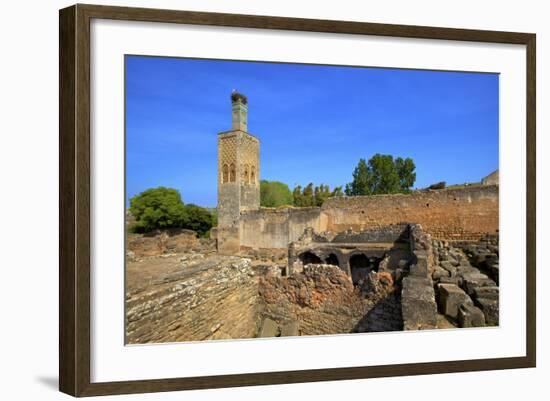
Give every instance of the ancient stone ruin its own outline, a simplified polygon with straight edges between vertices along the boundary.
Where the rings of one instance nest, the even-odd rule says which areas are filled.
[[[425,190],[403,194],[329,198],[321,207],[272,209],[259,207],[260,140],[247,131],[248,100],[243,94],[233,93],[232,98],[232,129],[218,135],[218,227],[212,230],[211,239],[198,239],[194,233],[186,230],[127,236],[126,339],[129,343],[169,342],[240,338],[269,337],[468,327],[497,326],[499,322],[498,180],[484,180],[483,184],[453,189]]]

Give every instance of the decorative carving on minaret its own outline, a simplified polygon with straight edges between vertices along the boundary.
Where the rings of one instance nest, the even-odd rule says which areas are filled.
[[[243,212],[260,209],[260,189],[259,182],[260,176],[259,153],[260,142],[258,138],[248,132],[247,123],[248,99],[242,94],[235,91],[231,94],[232,118],[232,127],[230,131],[221,132],[218,136],[218,225],[217,230],[218,250],[227,253],[235,253],[239,251],[240,231],[239,221]]]

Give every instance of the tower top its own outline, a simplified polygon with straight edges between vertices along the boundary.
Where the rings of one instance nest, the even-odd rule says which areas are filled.
[[[245,105],[247,105],[248,101],[246,96],[245,95],[240,93],[235,90],[232,91],[231,97],[232,103],[240,102],[244,104]]]
[[[231,93],[232,113],[232,129],[247,132],[247,123],[248,105],[248,101],[246,96],[240,93],[235,90]]]

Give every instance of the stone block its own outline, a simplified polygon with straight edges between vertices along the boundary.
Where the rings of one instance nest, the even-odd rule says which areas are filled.
[[[441,279],[443,277],[450,277],[450,273],[446,270],[438,266],[436,266],[432,275],[432,278],[437,281]]]
[[[452,250],[448,253],[450,253],[449,258],[449,260],[453,265],[458,266],[464,258],[464,255],[460,252],[456,250]]]
[[[473,267],[470,265],[460,265],[458,266],[457,267],[457,274],[462,277],[465,275],[470,274],[478,274],[482,273],[477,268]]]
[[[265,318],[262,323],[260,331],[258,337],[262,338],[271,337],[275,337],[279,336],[279,328],[276,322],[268,318]]]
[[[477,273],[468,273],[463,275],[463,283],[462,287],[469,295],[473,295],[475,288],[487,286],[496,286],[496,283],[492,280],[486,275],[482,273]]]
[[[468,268],[472,267],[472,266],[468,260],[464,257],[465,258],[460,260],[459,266],[464,269],[464,268]]]
[[[404,326],[404,330],[434,329],[437,324],[437,309],[432,279],[428,278],[412,276],[408,276],[403,279],[403,283],[401,299],[402,306],[401,307]]]
[[[427,255],[425,251],[415,251],[416,261],[414,264],[410,266],[410,273],[415,276],[422,277],[428,277],[429,273],[428,262]]]
[[[458,320],[459,326],[464,328],[469,327],[481,327],[485,326],[485,317],[483,312],[478,308],[468,303],[460,305],[458,309]]]
[[[420,277],[428,277],[428,272],[427,265],[422,265],[414,264],[410,266],[410,274],[411,276]]]
[[[473,304],[471,299],[461,288],[456,285],[452,284],[438,284],[439,298],[439,308],[440,312],[452,318],[456,319],[458,315],[458,307],[462,304]]]
[[[491,256],[491,255],[488,251],[484,249],[480,249],[479,251],[473,254],[473,261],[474,265],[478,266],[485,262],[485,260]]]
[[[499,288],[495,286],[487,286],[483,287],[478,287],[474,289],[474,293],[473,295],[475,299],[479,298],[483,298],[495,300],[499,300]]]
[[[475,301],[478,307],[483,311],[487,325],[494,326],[499,326],[499,302],[498,300],[483,298],[477,298]]]
[[[299,336],[299,324],[297,321],[293,321],[286,324],[281,327],[281,337],[290,336]]]
[[[392,277],[394,282],[402,281],[401,280],[404,275],[404,270],[400,268],[396,268],[392,273]]]
[[[448,261],[444,261],[440,262],[440,268],[441,266],[444,270],[448,271],[451,277],[456,275],[457,273],[457,268],[452,264]]]
[[[461,277],[457,276],[453,276],[455,277],[442,277],[439,279],[439,283],[449,284],[453,284],[459,286],[462,284],[462,280]]]

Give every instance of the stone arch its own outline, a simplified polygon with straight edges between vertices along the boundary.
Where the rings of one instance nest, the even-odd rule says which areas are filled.
[[[334,253],[330,253],[328,257],[325,259],[325,263],[328,264],[338,266],[340,266],[339,260],[336,254]]]
[[[235,164],[233,163],[231,163],[229,167],[229,182],[235,182],[236,180],[236,173]]]
[[[304,266],[308,264],[319,264],[323,263],[321,259],[317,255],[310,251],[305,251],[307,252],[304,252],[299,255],[299,259],[303,264]]]
[[[372,264],[369,258],[363,253],[355,253],[349,257],[349,263],[350,271],[353,283],[356,284],[360,281],[365,279],[372,269]]]
[[[229,181],[229,166],[226,164],[224,164],[222,168],[222,183],[225,183]]]

